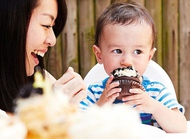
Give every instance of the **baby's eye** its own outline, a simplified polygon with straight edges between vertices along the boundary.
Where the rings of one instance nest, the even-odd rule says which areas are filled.
[[[116,49],[112,51],[115,53],[121,53],[123,52],[119,49]]]
[[[134,54],[141,54],[143,52],[140,50],[136,50],[135,49]]]

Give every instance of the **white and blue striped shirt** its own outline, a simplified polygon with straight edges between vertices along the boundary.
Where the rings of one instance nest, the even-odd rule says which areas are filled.
[[[147,77],[143,77],[142,85],[143,85],[147,93],[154,99],[160,102],[164,105],[170,109],[174,108],[178,108],[183,114],[184,112],[184,107],[178,103],[178,102],[175,96],[161,83],[157,81],[150,81]],[[80,107],[82,110],[86,110],[89,107],[93,105],[97,102],[101,95],[106,85],[106,83],[109,77],[103,80],[104,81],[94,83],[88,86],[87,95],[86,99],[80,102]],[[147,113],[140,113],[140,117],[143,124],[153,125],[160,128],[160,127],[152,115],[153,114]],[[114,104],[121,103],[122,101],[115,100],[114,103]]]

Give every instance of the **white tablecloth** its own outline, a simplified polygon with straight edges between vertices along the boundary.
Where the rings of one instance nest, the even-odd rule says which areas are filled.
[[[166,137],[168,137],[165,139],[190,139],[190,121],[188,121],[188,128],[186,133],[167,133]]]
[[[188,129],[186,133],[167,133],[160,129],[156,127],[146,125],[142,124],[140,128],[140,131],[137,133],[139,134],[141,138],[139,139],[190,139],[190,121],[188,121]]]
[[[186,122],[188,123],[188,128],[186,133],[166,133],[162,130],[159,129],[159,128],[151,126],[145,125],[142,124],[141,131],[136,133],[141,134],[141,136],[142,138],[140,139],[190,139],[190,121]],[[4,116],[4,118],[8,116],[2,111],[0,111],[0,117],[1,121]],[[1,139],[1,131],[0,133],[0,139]]]

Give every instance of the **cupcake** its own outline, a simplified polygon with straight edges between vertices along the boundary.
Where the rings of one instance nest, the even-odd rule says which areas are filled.
[[[129,67],[119,68],[116,69],[111,73],[114,77],[113,82],[118,81],[119,81],[119,86],[117,87],[122,88],[122,89],[120,93],[119,97],[117,97],[117,99],[122,100],[122,98],[126,96],[133,95],[133,94],[129,92],[129,89],[135,88],[139,88],[143,90],[144,90],[143,86],[141,84],[140,76],[136,70],[131,66],[127,66]]]

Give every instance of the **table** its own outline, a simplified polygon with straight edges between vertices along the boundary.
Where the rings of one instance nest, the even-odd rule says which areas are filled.
[[[166,135],[166,139],[190,139],[190,121],[188,121],[187,124],[188,124],[188,128],[186,133],[167,133]]]
[[[141,131],[136,133],[141,135],[140,136],[141,138],[139,139],[190,139],[190,121],[187,122],[188,126],[187,131],[186,133],[166,133],[162,130],[158,129],[160,128],[155,127],[142,124],[139,131]],[[1,121],[3,116],[5,117],[8,115],[4,115],[4,112],[1,116],[0,114],[0,117]],[[3,133],[2,135],[0,131],[0,138],[2,138],[2,137]],[[17,136],[18,138],[18,132],[16,132]],[[10,132],[6,132],[9,134],[10,134]],[[1,110],[0,113],[1,115]],[[14,131],[16,131],[15,129]]]

